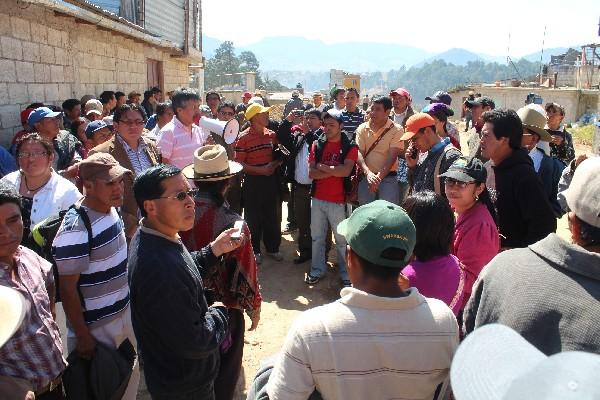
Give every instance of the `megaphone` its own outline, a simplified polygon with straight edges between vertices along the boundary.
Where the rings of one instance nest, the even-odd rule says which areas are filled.
[[[202,116],[199,122],[199,126],[222,137],[226,144],[230,144],[234,143],[238,136],[240,127],[239,122],[235,118],[228,121],[222,121],[205,117],[206,116]]]

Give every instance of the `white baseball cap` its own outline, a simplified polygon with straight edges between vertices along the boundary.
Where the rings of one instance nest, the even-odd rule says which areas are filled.
[[[600,228],[600,157],[592,157],[583,161],[576,169],[573,178],[569,187],[564,194],[567,204],[577,217],[592,226]]]

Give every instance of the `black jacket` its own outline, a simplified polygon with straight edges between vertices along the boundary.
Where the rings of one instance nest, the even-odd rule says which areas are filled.
[[[202,270],[213,265],[218,261],[208,246],[199,252],[189,253],[182,243],[178,243],[140,228],[131,241],[128,261],[132,322],[144,364],[145,378],[149,392],[153,397],[170,396],[174,398],[203,390],[212,385],[218,371],[220,357],[219,346],[227,332],[227,310],[223,307],[208,308],[201,277]]]
[[[312,144],[322,133],[321,128],[304,134],[299,134],[295,135],[291,132],[292,124],[289,120],[284,119],[281,123],[277,132],[277,139],[279,143],[286,147],[290,154],[290,155],[282,166],[283,172],[286,179],[291,183],[295,183],[295,169],[296,165],[295,160],[304,143],[308,143],[309,150]]]
[[[555,217],[560,218],[563,214],[562,209],[557,199],[558,191],[558,184],[562,175],[562,172],[566,167],[564,163],[557,158],[551,157],[544,154],[541,163],[538,173],[542,182],[545,191],[555,215]]]
[[[557,225],[555,216],[538,175],[533,168],[533,163],[527,152],[523,149],[513,150],[513,154],[498,165],[494,167],[497,194],[498,226],[501,237],[501,247],[525,247],[540,240],[556,230]]]

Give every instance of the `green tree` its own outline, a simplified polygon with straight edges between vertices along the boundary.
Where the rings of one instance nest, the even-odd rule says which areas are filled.
[[[250,51],[242,51],[239,55],[236,55],[233,42],[229,41],[224,41],[215,52],[214,56],[206,61],[204,74],[205,82],[205,88],[210,89],[214,89],[224,85],[236,82],[236,78],[231,78],[227,79],[223,75],[229,73],[252,72],[256,72],[256,87],[261,89],[277,91],[288,89],[276,80],[269,80],[267,76],[263,79],[259,70],[260,65],[254,53]]]
[[[211,89],[220,86],[226,82],[220,75],[227,73],[233,73],[240,72],[240,66],[241,62],[239,58],[236,56],[233,42],[229,41],[224,41],[215,52],[214,56],[206,61],[205,72],[205,87]]]

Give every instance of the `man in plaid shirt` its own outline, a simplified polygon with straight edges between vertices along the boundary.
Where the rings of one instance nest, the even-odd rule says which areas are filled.
[[[20,197],[14,186],[7,183],[0,183],[0,284],[16,290],[24,296],[29,306],[21,325],[12,336],[0,349],[0,384],[7,388],[23,387],[34,392],[36,399],[64,399],[61,376],[67,365],[63,352],[59,328],[54,319],[54,299],[55,287],[51,264],[27,248],[20,246],[23,234]]]

